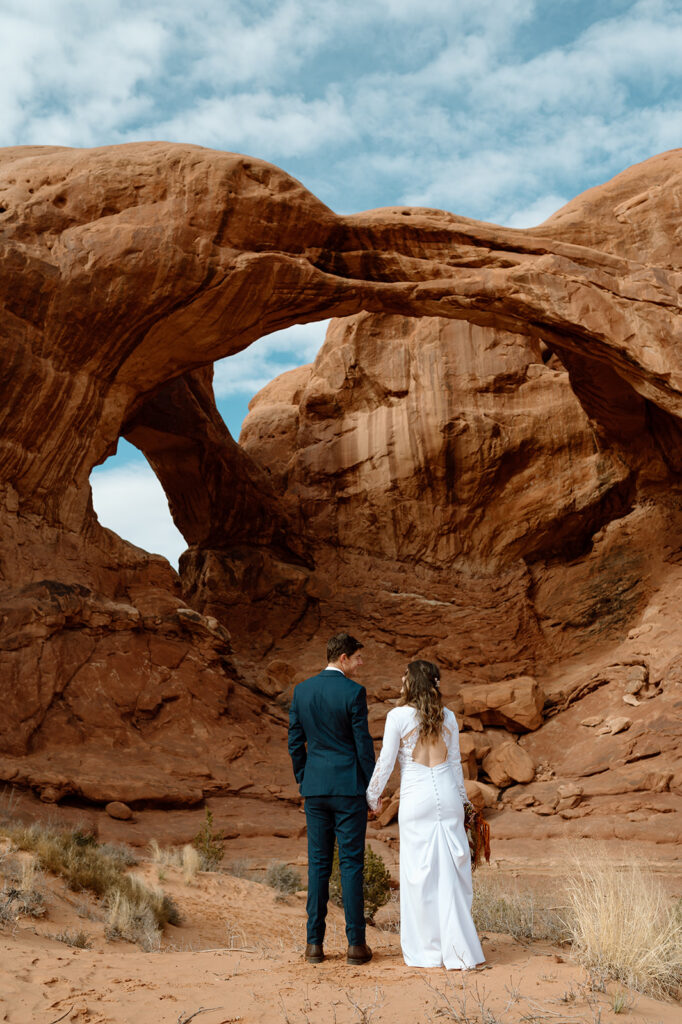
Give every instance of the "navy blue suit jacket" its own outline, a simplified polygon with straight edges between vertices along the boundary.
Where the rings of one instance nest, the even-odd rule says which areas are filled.
[[[364,795],[375,766],[374,746],[368,731],[366,689],[339,671],[325,669],[317,675],[307,679],[295,687],[289,717],[288,747],[296,779],[302,796],[355,796]]]

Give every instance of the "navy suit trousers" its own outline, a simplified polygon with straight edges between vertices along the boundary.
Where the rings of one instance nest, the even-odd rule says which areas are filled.
[[[367,816],[366,796],[310,796],[305,798],[308,844],[307,943],[322,944],[324,939],[329,893],[329,880],[332,868],[335,836],[338,843],[341,880],[348,945],[359,945],[365,943],[365,927],[363,885],[364,851]]]

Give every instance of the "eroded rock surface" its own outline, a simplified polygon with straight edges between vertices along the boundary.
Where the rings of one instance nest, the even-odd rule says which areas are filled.
[[[153,143],[89,150],[25,147],[0,152],[1,264],[0,614],[4,697],[2,776],[58,797],[139,803],[162,798],[163,783],[179,805],[243,785],[244,772],[223,769],[237,745],[281,735],[289,665],[302,675],[319,666],[322,638],[341,625],[364,635],[372,694],[387,699],[407,658],[429,655],[441,662],[448,699],[465,684],[504,684],[524,674],[537,678],[559,725],[584,702],[617,691],[617,681],[596,682],[600,665],[646,663],[655,699],[645,701],[647,717],[674,681],[680,587],[679,475],[682,470],[682,347],[679,327],[681,150],[660,155],[578,198],[535,230],[510,230],[431,210],[385,209],[339,218],[286,173],[259,160],[189,146]],[[113,451],[121,435],[141,447],[164,485],[175,520],[188,542],[179,578],[165,562],[127,544],[99,525],[92,509],[88,474]],[[256,399],[239,447],[224,428],[213,402],[209,366],[273,329],[338,316],[315,363],[276,380]],[[633,728],[601,741],[642,745],[617,749],[626,769],[632,757],[662,763],[643,778],[676,779],[678,733],[674,700],[657,732],[672,739],[657,755],[633,713]],[[522,742],[543,771],[566,771],[543,740],[552,731],[543,725]],[[278,747],[263,759],[283,774],[287,762]],[[600,776],[598,748],[584,762]],[[466,714],[474,732],[485,722]]]

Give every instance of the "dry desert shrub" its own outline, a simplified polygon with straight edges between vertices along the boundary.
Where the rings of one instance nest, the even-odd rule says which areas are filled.
[[[512,889],[508,878],[498,876],[493,869],[479,868],[474,875],[474,890],[472,908],[473,919],[479,933],[489,931],[507,934],[518,940],[547,940],[557,943],[565,942],[569,936],[563,907],[556,907],[556,894],[546,894],[540,897],[532,893]]]
[[[284,895],[293,894],[303,887],[303,882],[300,874],[292,867],[286,863],[272,861],[268,868],[265,877],[265,882],[279,893]]]
[[[138,922],[127,931],[120,930],[116,922],[127,917],[122,909],[109,929],[108,937],[119,935],[126,938],[136,935],[131,941],[150,942],[150,928],[146,926],[152,921],[157,938],[166,923],[179,924],[180,918],[179,911],[172,899],[161,891],[148,888],[142,880],[125,872],[121,858],[104,851],[93,836],[78,829],[64,832],[42,825],[35,824],[29,827],[17,826],[4,830],[18,848],[33,852],[40,867],[64,878],[68,886],[74,891],[87,890],[106,901],[110,914],[112,906],[123,908],[126,902],[130,905],[133,922]]]
[[[92,941],[90,937],[87,933],[81,930],[75,931],[65,930],[53,935],[54,939],[75,948],[88,949],[92,947]]]
[[[136,894],[125,894],[119,890],[112,892],[107,900],[107,911],[105,923],[105,935],[108,940],[120,939],[138,944],[146,951],[152,951],[159,948],[161,932],[151,907],[146,901],[142,892]]]
[[[566,921],[574,955],[590,972],[617,980],[631,988],[654,995],[676,992],[682,984],[682,913],[679,905],[670,901],[660,883],[646,866],[633,862],[622,866],[609,861],[604,855],[598,855],[576,864],[567,884],[568,911]]]
[[[238,878],[250,878],[253,872],[252,862],[248,859],[242,858],[229,862],[225,869],[226,873]]]
[[[104,843],[99,845],[100,852],[110,857],[117,862],[123,867],[130,867],[138,865],[139,861],[134,851],[128,845],[121,843]]]
[[[38,874],[34,857],[24,858],[19,865],[14,858],[4,858],[3,860],[3,886],[0,892],[0,925],[15,922],[19,916],[42,917],[46,912],[45,898],[38,886]]]
[[[20,889],[25,892],[35,889],[36,884],[36,862],[34,856],[29,856],[22,861],[20,883]]]

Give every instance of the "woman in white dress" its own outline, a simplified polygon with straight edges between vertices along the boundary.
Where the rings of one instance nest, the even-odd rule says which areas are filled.
[[[422,660],[409,663],[403,682],[399,704],[387,714],[382,750],[367,790],[367,802],[373,811],[381,808],[381,795],[398,756],[401,769],[399,821],[400,837],[400,884],[401,946],[407,966],[469,969],[485,961],[471,914],[472,880],[470,852],[464,825],[464,805],[468,803],[461,765],[457,723],[453,712],[442,706],[437,665]]]

